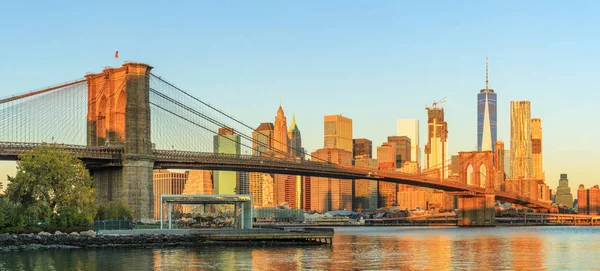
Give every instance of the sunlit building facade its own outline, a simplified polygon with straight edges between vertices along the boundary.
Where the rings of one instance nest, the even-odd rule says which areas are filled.
[[[160,220],[160,213],[161,203],[160,205],[161,195],[182,194],[188,177],[188,172],[173,172],[166,170],[153,170],[153,184],[154,206],[154,220]],[[182,211],[181,205],[173,205],[173,211]]]
[[[253,208],[266,207],[274,207],[273,192],[273,178],[270,174],[255,172],[250,172],[249,175],[250,193],[253,197]]]
[[[251,172],[248,174],[249,192],[253,197],[253,203],[254,207],[273,207],[275,203],[273,195],[274,191],[274,182],[272,174],[255,172]],[[259,125],[252,134],[253,140],[253,155],[258,156],[272,156],[275,154],[272,150],[273,146],[274,128],[274,124],[269,122],[264,122]]]
[[[315,177],[310,177],[310,192],[305,192],[311,196],[306,200],[309,201],[310,210],[314,210],[320,212],[325,212],[333,210],[352,210],[352,181],[333,178]],[[317,150],[311,154],[314,160],[318,162],[320,161],[343,165],[352,165],[352,152],[336,148],[323,148]]]
[[[384,142],[382,145],[377,147],[377,155],[378,165],[380,170],[387,170],[391,171],[396,169],[396,144],[392,142]],[[389,208],[396,205],[397,201],[397,196],[398,186],[396,183],[380,181],[378,183],[378,207],[383,208]]]
[[[600,188],[597,184],[586,190],[582,183],[579,187],[577,195],[578,195],[578,214],[595,215],[600,215]]]
[[[533,177],[532,168],[533,168],[532,161],[531,109],[531,105],[529,101],[511,101],[510,106],[511,129],[510,156],[510,178],[523,178],[528,179]]]
[[[212,171],[206,170],[192,170],[187,172],[187,178],[182,194],[214,194],[214,191],[212,179]],[[182,213],[190,213],[193,208],[193,205],[182,205]]]
[[[536,179],[540,179],[545,180],[545,175],[543,169],[543,161],[542,156],[543,152],[542,143],[542,128],[541,119],[537,118],[533,118],[531,121],[531,125],[532,133],[531,131],[532,139],[532,177]]]
[[[353,145],[352,120],[348,118],[341,115],[325,115],[324,118],[324,148],[336,148],[340,149],[353,153]]]
[[[298,202],[301,202],[301,194],[297,193],[302,190],[297,181],[297,177],[292,175],[278,174],[274,174],[274,183],[273,192],[275,204],[280,205],[286,204],[292,208],[299,208],[302,206],[298,206]],[[288,144],[290,135],[288,132],[287,119],[280,104],[277,112],[274,123],[273,148],[275,157],[286,158],[293,157]],[[297,130],[297,134],[299,137],[299,130]],[[293,126],[297,129],[296,125]]]
[[[428,118],[428,142],[425,146],[425,169],[435,169],[439,171],[441,179],[444,179],[448,177],[448,146],[447,142],[448,134],[448,125],[444,118],[444,109],[434,107],[432,108],[427,108]]]
[[[252,133],[253,143],[252,141],[253,155],[260,156],[268,154],[272,154],[271,149],[273,145],[273,141],[274,127],[273,123],[266,122],[260,124]]]
[[[358,212],[372,212],[376,210],[378,206],[378,182],[373,180],[358,179],[354,181],[354,184],[353,210],[355,210]],[[355,159],[355,166],[362,168],[371,168],[375,170],[378,168],[378,163],[377,159],[365,157]]]

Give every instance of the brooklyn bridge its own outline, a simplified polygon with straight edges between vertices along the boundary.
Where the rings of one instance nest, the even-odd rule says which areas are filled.
[[[467,170],[461,170],[458,177],[442,179],[441,174],[422,173],[414,174],[334,164],[305,154],[306,159],[290,159],[282,155],[264,156],[251,155],[259,146],[276,154],[281,151],[253,139],[254,128],[243,121],[230,115],[207,102],[211,97],[196,97],[151,72],[152,67],[142,63],[126,63],[119,68],[107,68],[96,74],[88,74],[82,79],[30,92],[19,94],[0,100],[0,160],[17,160],[19,155],[45,142],[59,144],[71,151],[85,162],[93,177],[99,202],[118,200],[126,202],[132,207],[137,220],[153,220],[153,196],[152,181],[154,169],[197,169],[254,172],[337,178],[346,180],[365,179],[431,188],[445,191],[457,197],[458,206],[459,226],[481,226],[494,223],[494,206],[496,201],[507,202],[546,212],[553,210],[550,202],[542,200],[536,193],[528,194],[506,191],[502,184],[503,177],[489,166],[486,181],[467,181]],[[240,136],[230,140],[241,147],[240,154],[215,153],[213,147],[214,139],[225,126]],[[461,161],[461,168],[489,162],[491,155],[483,154]]]

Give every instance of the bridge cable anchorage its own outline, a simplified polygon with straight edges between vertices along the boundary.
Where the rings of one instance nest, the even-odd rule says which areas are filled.
[[[195,101],[200,103],[215,112],[250,130],[250,131],[258,133],[263,136],[267,136],[267,135],[255,129],[243,122],[205,102],[195,97],[184,90],[165,80],[155,74],[151,73],[152,78],[154,78],[185,95],[186,97],[190,98]],[[263,143],[256,140],[252,140],[252,138],[245,135],[244,134],[245,138],[251,140],[259,146],[269,148],[267,149],[274,152],[283,153],[287,156],[287,151],[278,150],[272,146],[269,146]],[[301,148],[290,148],[293,150],[300,152],[304,157],[308,156],[313,160],[318,160],[325,163],[334,164],[324,159],[321,159],[317,157],[313,157]],[[279,141],[272,138],[273,142],[282,144],[284,143]],[[241,132],[240,135],[243,135]],[[253,149],[257,151],[259,150]]]

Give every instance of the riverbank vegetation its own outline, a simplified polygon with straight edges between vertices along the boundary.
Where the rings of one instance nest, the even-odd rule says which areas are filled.
[[[51,144],[42,144],[41,146],[20,155],[17,164],[17,172],[14,177],[8,176],[9,183],[6,192],[7,199],[0,203],[0,232],[23,233],[46,231],[80,231],[89,229],[93,218],[97,215],[98,207],[95,202],[95,192],[92,179],[83,162],[76,157],[69,151],[57,145]]]

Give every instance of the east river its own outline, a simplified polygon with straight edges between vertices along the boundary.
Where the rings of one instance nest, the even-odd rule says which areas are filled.
[[[333,246],[276,248],[267,247],[253,248],[228,247],[147,249],[80,249],[0,253],[0,270],[228,270],[600,270],[600,227],[504,227],[463,229],[447,227],[443,228],[427,227],[418,228],[400,227],[351,227],[336,229]]]

